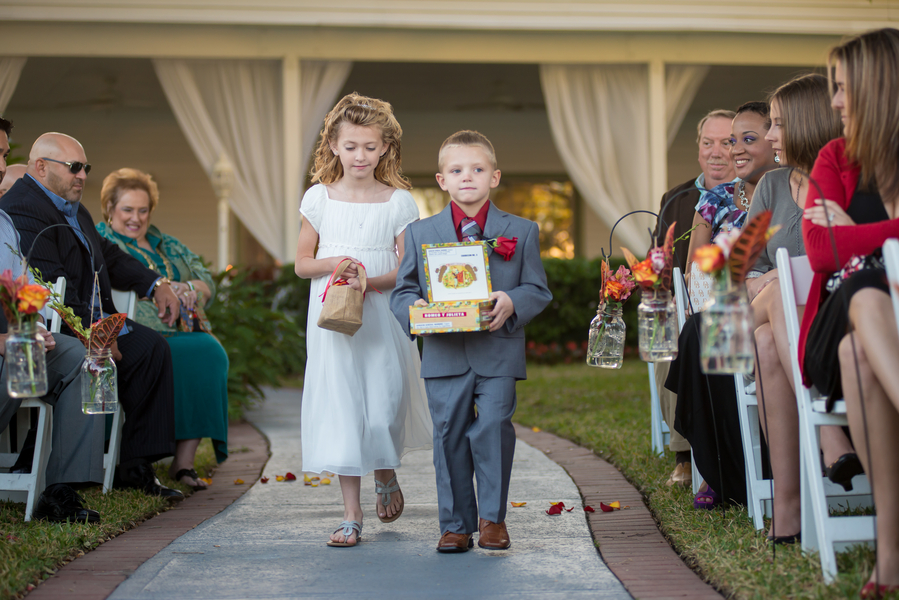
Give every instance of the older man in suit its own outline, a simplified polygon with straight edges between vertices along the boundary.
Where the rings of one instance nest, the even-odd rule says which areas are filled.
[[[662,197],[655,235],[657,240],[663,240],[670,225],[675,222],[675,240],[691,229],[701,195],[723,183],[732,181],[735,176],[732,158],[730,154],[731,138],[731,123],[735,115],[732,110],[716,109],[706,114],[699,122],[697,128],[698,159],[701,169],[700,175],[672,188]],[[655,367],[655,378],[658,390],[662,415],[670,430],[669,450],[676,452],[676,466],[666,482],[667,486],[680,485],[689,488],[692,484],[691,448],[689,443],[674,427],[674,413],[678,396],[664,387],[670,366],[669,362],[656,362]],[[689,238],[675,243],[675,266],[680,267],[682,275],[687,273]]]
[[[103,475],[103,458],[104,424],[102,418],[81,413],[80,369],[84,354],[83,345],[75,339],[63,336],[54,337],[45,327],[39,327],[46,349],[48,393],[41,399],[54,407],[51,443],[52,447],[45,473],[47,487],[41,495],[33,517],[59,522],[69,520],[87,522],[99,521],[99,513],[84,507],[82,499],[74,489],[102,482]],[[15,278],[23,274],[20,243],[18,234],[9,216],[0,209],[0,272],[10,270]],[[8,325],[4,314],[0,312],[0,411],[0,432],[7,427],[21,404],[21,399],[10,397],[6,390],[7,367],[5,361],[5,343]],[[12,123],[0,117],[0,186],[4,185],[19,165],[5,169]],[[35,430],[17,432],[26,436],[19,458],[12,468],[12,472],[30,472],[33,459]],[[34,282],[29,273],[29,281]]]
[[[86,327],[103,316],[117,312],[111,297],[112,288],[131,290],[155,300],[161,317],[173,323],[179,312],[179,303],[167,280],[100,236],[87,209],[80,203],[85,181],[90,169],[84,149],[76,139],[62,133],[46,133],[38,138],[30,152],[27,174],[0,199],[0,207],[10,215],[22,238],[22,248],[31,253],[31,265],[40,270],[45,280],[52,281],[63,275],[67,280],[65,302]],[[171,357],[168,345],[159,334],[128,319],[113,349],[119,375],[119,395],[126,417],[121,446],[117,485],[141,489],[146,493],[173,499],[184,498],[179,491],[163,487],[155,477],[151,463],[174,454],[174,398]]]

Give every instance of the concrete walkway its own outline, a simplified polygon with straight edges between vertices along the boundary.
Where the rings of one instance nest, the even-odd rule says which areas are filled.
[[[342,519],[342,506],[338,482],[314,488],[302,485],[299,392],[291,390],[271,390],[260,410],[247,416],[270,440],[272,456],[263,473],[271,479],[267,484],[256,483],[243,497],[221,513],[177,539],[145,563],[109,597],[117,600],[162,598],[219,599],[257,598],[274,599],[319,597],[336,598],[443,598],[626,599],[631,597],[605,565],[594,547],[578,488],[564,470],[538,450],[518,440],[509,499],[528,502],[524,508],[509,508],[507,522],[513,544],[509,551],[489,552],[478,548],[461,555],[442,555],[434,551],[439,534],[434,476],[430,451],[407,454],[398,475],[407,502],[403,517],[391,525],[380,524],[374,511],[375,496],[370,478],[363,486],[363,500],[367,510],[362,542],[355,548],[328,548],[324,542]],[[550,501],[562,501],[574,511],[550,518],[544,512]],[[298,475],[298,482],[275,482],[275,477],[290,471]]]

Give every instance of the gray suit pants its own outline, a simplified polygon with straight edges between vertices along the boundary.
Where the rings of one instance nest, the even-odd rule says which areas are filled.
[[[83,415],[81,407],[80,369],[85,353],[84,345],[74,337],[55,334],[56,347],[46,354],[48,385],[48,393],[43,399],[53,406],[52,447],[46,473],[46,485],[58,483],[103,483],[103,457],[105,434],[105,415]],[[6,389],[6,366],[4,362],[0,376],[0,428],[5,428],[18,409],[21,400],[8,397]]]
[[[478,531],[478,517],[498,523],[504,521],[516,438],[511,420],[516,407],[515,379],[511,377],[482,377],[470,370],[464,375],[425,379],[430,410],[434,426],[433,453],[438,494],[439,518],[441,533],[473,533]],[[474,480],[475,476],[477,481],[477,500],[475,496]]]

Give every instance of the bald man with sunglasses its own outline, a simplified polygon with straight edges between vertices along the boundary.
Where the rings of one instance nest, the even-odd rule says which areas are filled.
[[[162,320],[173,323],[180,311],[180,304],[168,281],[98,234],[90,213],[80,202],[90,168],[84,149],[76,139],[62,133],[46,133],[38,138],[31,150],[26,174],[0,198],[0,208],[10,215],[21,237],[21,248],[27,253],[34,243],[30,264],[39,270],[46,281],[55,281],[60,275],[67,279],[65,301],[86,328],[103,316],[117,312],[111,297],[112,288],[135,291],[139,297],[153,298]],[[151,463],[173,455],[175,447],[174,400],[171,357],[168,345],[159,334],[127,319],[126,325],[112,350],[119,374],[119,398],[125,412],[117,485],[141,489],[146,493],[176,500],[184,497],[179,491],[163,487],[156,478]],[[98,301],[92,305],[91,299],[96,290]],[[74,335],[68,327],[63,326],[63,333]],[[98,275],[95,291],[94,272]]]

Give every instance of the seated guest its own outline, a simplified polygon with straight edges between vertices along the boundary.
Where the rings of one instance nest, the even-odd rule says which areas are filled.
[[[809,183],[808,174],[821,148],[841,133],[840,117],[831,109],[827,77],[815,74],[800,76],[778,88],[769,100],[772,125],[767,137],[785,167],[766,173],[756,189],[749,217],[767,210],[772,211],[772,224],[781,228],[770,238],[747,281],[747,289],[752,305],[759,362],[756,366],[757,394],[761,429],[767,441],[774,485],[774,514],[768,539],[777,544],[798,542],[801,522],[800,499],[799,427],[789,345],[777,271],[774,264],[776,250],[781,247],[787,248],[791,256],[805,255],[802,239],[802,212]],[[821,430],[821,441],[828,473],[835,482],[846,485],[862,468],[842,427],[827,427]]]
[[[182,305],[182,316],[175,328],[161,320],[155,307],[149,302],[138,302],[135,318],[137,322],[162,334],[169,343],[172,356],[175,396],[175,426],[176,450],[170,473],[173,478],[197,489],[205,489],[206,485],[193,468],[195,453],[201,438],[212,438],[219,463],[227,458],[228,400],[227,390],[228,358],[224,348],[210,333],[203,310],[212,303],[215,292],[214,281],[199,257],[173,237],[162,233],[149,220],[158,203],[158,186],[150,175],[134,169],[122,168],[108,175],[104,180],[101,193],[101,206],[104,222],[96,225],[100,234],[153,270],[163,274],[169,279]]]
[[[99,512],[83,507],[83,500],[74,489],[101,483],[103,479],[104,420],[81,412],[80,374],[85,348],[77,339],[66,336],[54,336],[41,326],[37,328],[45,340],[48,394],[41,398],[54,408],[51,441],[51,450],[45,473],[47,487],[38,500],[33,517],[57,522],[72,521],[99,522]],[[9,216],[0,209],[0,273],[9,269],[15,278],[23,274],[19,236]],[[0,383],[0,431],[6,429],[21,404],[21,399],[9,397],[6,384],[7,368],[4,358],[8,326],[4,313],[0,311]],[[25,441],[20,458],[12,468],[13,472],[31,472],[34,433],[29,433],[32,443]],[[12,127],[10,122],[0,118],[0,157],[8,147],[8,137]],[[13,170],[7,169],[6,176],[0,169],[0,185]],[[28,273],[29,284],[35,282]]]
[[[17,164],[7,166],[5,177],[4,175],[0,181],[0,197],[17,181],[25,174],[27,167],[26,165]]]
[[[879,598],[899,591],[899,454],[896,443],[899,438],[899,337],[885,274],[879,255],[884,240],[899,237],[899,114],[896,110],[896,99],[899,95],[899,30],[888,28],[861,34],[836,47],[830,54],[836,91],[831,105],[841,113],[845,136],[829,143],[820,152],[810,176],[819,184],[808,189],[803,226],[804,241],[814,276],[800,332],[799,349],[804,384],[813,385],[830,399],[844,398],[853,441],[870,480],[877,512],[876,527],[877,556],[874,571],[859,595],[863,598]]]
[[[97,233],[90,214],[80,202],[89,167],[83,147],[72,137],[58,133],[45,133],[37,139],[30,152],[27,173],[0,200],[0,208],[9,214],[21,236],[23,249],[33,247],[31,265],[39,270],[46,281],[53,281],[63,275],[67,280],[65,301],[86,328],[104,315],[117,312],[110,296],[112,287],[135,291],[141,296],[154,296],[160,316],[172,324],[180,311],[180,304],[167,281]],[[121,444],[117,486],[139,488],[148,494],[182,500],[181,492],[160,485],[151,463],[174,454],[174,407],[171,357],[168,345],[162,337],[146,327],[129,320],[112,349],[118,370],[119,398],[126,416]],[[66,225],[50,229],[38,237],[49,225]]]
[[[697,313],[687,320],[678,341],[678,356],[672,363],[665,387],[677,394],[675,428],[690,442],[693,459],[704,480],[694,502],[695,508],[710,508],[721,500],[746,503],[746,486],[742,448],[738,426],[735,435],[722,434],[716,429],[721,421],[727,423],[738,422],[735,402],[719,403],[719,397],[735,396],[733,376],[705,376],[701,370],[699,355],[698,312],[701,307],[693,306]],[[751,203],[754,191],[763,174],[776,166],[772,145],[764,138],[769,129],[768,105],[764,102],[749,102],[738,108],[732,123],[731,151],[736,175],[740,178],[734,189],[734,197],[710,195],[699,202],[694,223],[700,226],[691,234],[690,253],[722,232],[742,227]],[[713,397],[715,401],[714,409],[709,405]]]
[[[731,123],[735,115],[733,111],[717,109],[707,113],[699,122],[697,128],[698,159],[701,169],[699,176],[691,179],[671,189],[662,197],[656,229],[653,235],[655,240],[664,240],[670,224],[675,223],[674,238],[678,239],[690,229],[695,213],[694,207],[699,203],[702,193],[718,188],[724,194],[724,186],[731,183],[734,178],[733,164],[730,153]],[[654,372],[662,415],[670,430],[669,450],[676,452],[674,469],[665,485],[692,486],[692,468],[689,442],[674,429],[674,416],[677,399],[675,395],[663,387],[669,371],[670,362],[656,362]],[[686,273],[689,242],[689,238],[675,242],[674,251],[674,265],[680,267],[682,273]]]

